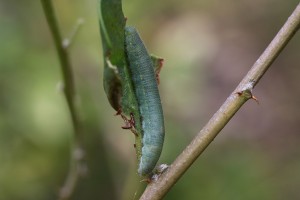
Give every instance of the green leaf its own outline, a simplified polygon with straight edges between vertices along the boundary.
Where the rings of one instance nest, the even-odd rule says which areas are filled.
[[[124,38],[125,18],[122,9],[121,0],[100,0],[99,7],[99,17],[100,29],[102,40],[104,63],[104,77],[103,82],[105,91],[109,101],[112,107],[116,110],[120,109],[121,89],[121,80],[117,69],[125,65],[126,65],[125,59],[124,42]]]
[[[124,115],[128,117],[133,113],[135,124],[135,130],[134,130],[136,141],[135,145],[136,147],[136,153],[138,158],[138,162],[140,161],[142,145],[142,136],[141,117],[139,113],[137,100],[132,86],[131,75],[129,71],[125,53],[125,24],[126,20],[122,10],[121,0],[100,0],[100,6],[99,19],[102,42],[104,58],[104,80],[103,78],[105,92],[112,107],[117,111],[121,111]]]

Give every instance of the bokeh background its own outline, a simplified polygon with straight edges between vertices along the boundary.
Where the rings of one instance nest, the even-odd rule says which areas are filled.
[[[222,0],[173,0],[157,1],[123,0],[124,14],[128,17],[128,24],[136,26],[145,42],[149,51],[165,58],[165,63],[161,75],[160,91],[165,115],[166,133],[165,144],[159,163],[171,163],[209,119],[236,86],[281,27],[298,3],[298,0]],[[59,63],[44,15],[40,1],[0,0],[0,7],[0,200],[45,200],[56,199],[67,174],[70,160],[70,146],[73,138],[70,117],[64,97],[60,89],[62,79]],[[260,101],[259,105],[254,101],[248,101],[203,154],[173,188],[164,199],[181,199],[250,199],[300,199],[300,111],[299,107],[300,89],[300,38],[298,33],[287,46],[254,90],[254,94]],[[75,38],[70,50],[84,132],[84,140],[88,170],[87,176],[79,181],[72,199],[136,199],[146,183],[141,183],[136,173],[136,160],[133,146],[134,140],[132,133],[121,129],[122,120],[114,116],[115,111],[110,107],[103,90],[102,79],[103,62],[98,22],[96,0],[53,0],[63,37],[69,37],[79,17],[86,21]]]

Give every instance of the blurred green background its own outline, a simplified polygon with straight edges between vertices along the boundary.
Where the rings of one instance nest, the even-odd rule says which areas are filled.
[[[123,0],[124,14],[128,17],[128,24],[136,26],[145,42],[149,51],[165,58],[164,68],[161,73],[160,91],[165,115],[166,132],[165,145],[159,163],[171,163],[209,119],[239,82],[281,27],[298,3],[298,0],[240,0],[189,0],[183,1],[175,0],[157,1]],[[59,88],[62,80],[59,63],[44,15],[40,1],[0,0],[0,200],[45,200],[56,199],[68,171],[72,133],[72,126],[64,97]],[[260,101],[259,105],[254,101],[247,102],[209,147],[168,194],[164,199],[231,199],[300,199],[300,111],[299,107],[300,89],[300,61],[299,57],[300,37],[297,33],[255,89],[254,94]],[[88,170],[87,176],[79,181],[72,199],[137,199],[139,191],[144,187],[136,173],[136,160],[133,146],[134,140],[132,133],[121,129],[122,120],[114,116],[115,111],[110,107],[103,90],[102,79],[102,56],[97,13],[97,0],[53,0],[63,36],[69,37],[78,18],[83,18],[85,23],[79,32],[70,50],[84,130],[84,140]]]

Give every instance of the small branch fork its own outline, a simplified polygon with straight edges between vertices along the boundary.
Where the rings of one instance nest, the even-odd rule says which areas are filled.
[[[82,130],[79,118],[79,114],[78,109],[76,106],[76,98],[75,87],[72,69],[71,64],[69,57],[68,50],[76,33],[83,22],[83,20],[79,20],[76,26],[69,39],[63,40],[59,31],[58,23],[55,14],[51,0],[41,0],[42,5],[52,36],[54,40],[60,63],[63,77],[63,89],[71,117],[72,123],[74,130],[74,141],[71,147],[71,152],[70,167],[68,175],[62,188],[60,192],[59,199],[64,200],[70,199],[71,195],[72,195],[76,185],[79,177],[86,173],[86,165],[84,161],[84,151],[82,147]]]
[[[186,148],[169,167],[159,178],[157,181],[150,183],[139,200],[157,200],[162,199],[171,188],[206,148],[213,140],[245,102],[250,99],[256,99],[252,94],[253,89],[267,70],[299,28],[300,24],[300,2],[294,11],[269,45],[255,63],[250,70],[237,87],[226,100],[224,103],[192,141]]]

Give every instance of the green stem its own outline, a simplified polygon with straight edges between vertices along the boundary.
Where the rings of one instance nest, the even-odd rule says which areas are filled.
[[[72,147],[71,154],[71,163],[69,173],[65,183],[61,190],[60,199],[68,199],[72,194],[77,182],[80,171],[82,168],[83,152],[81,142],[81,130],[78,113],[76,108],[75,101],[75,87],[72,69],[67,49],[68,48],[63,45],[63,41],[59,29],[58,24],[53,7],[51,0],[41,0],[42,5],[55,45],[58,55],[61,67],[64,83],[64,92],[70,113],[75,136],[74,143]]]
[[[246,101],[252,97],[251,91],[261,78],[273,62],[289,41],[292,38],[299,28],[300,24],[300,2],[295,10],[275,37],[253,66],[234,91],[230,95],[225,102],[193,140],[171,165],[166,172],[162,174],[156,182],[150,183],[139,200],[157,200],[162,199],[171,188],[200,155],[213,140]]]

